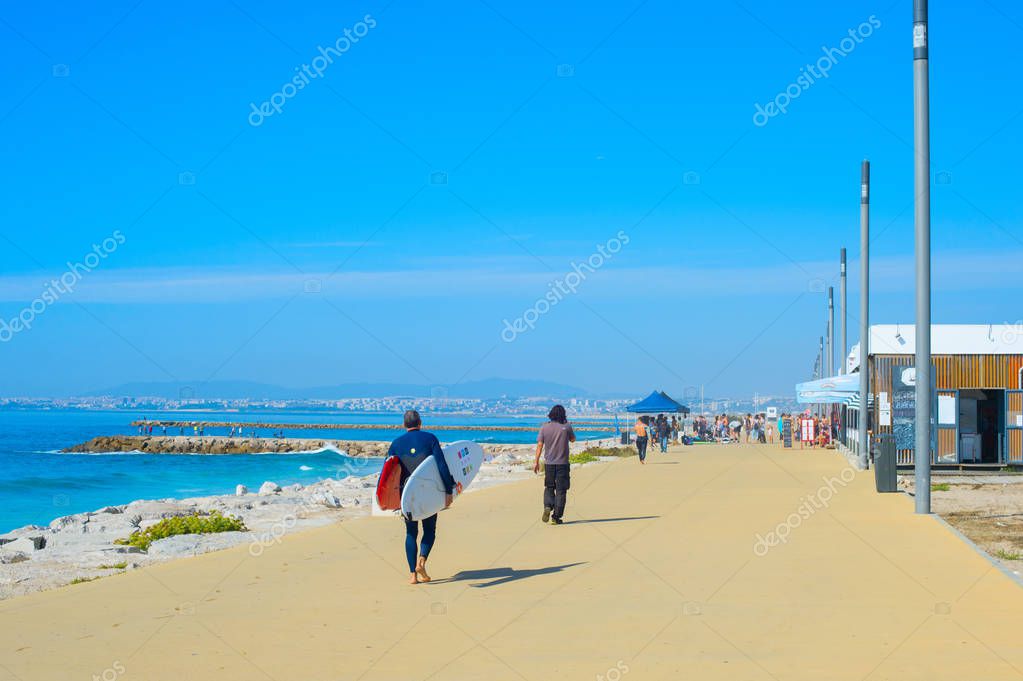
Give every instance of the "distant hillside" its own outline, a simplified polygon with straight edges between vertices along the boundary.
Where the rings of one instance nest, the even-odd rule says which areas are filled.
[[[275,399],[286,400],[391,397],[391,396],[472,398],[527,397],[585,398],[591,396],[588,392],[577,387],[537,380],[491,378],[451,385],[430,386],[415,384],[387,383],[355,383],[305,388],[290,388],[248,381],[142,382],[128,383],[89,393],[85,396],[140,397],[153,397],[169,399]]]

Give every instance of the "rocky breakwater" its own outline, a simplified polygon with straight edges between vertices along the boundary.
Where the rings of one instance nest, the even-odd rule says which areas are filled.
[[[248,544],[250,554],[256,556],[271,548],[288,533],[370,514],[377,475],[324,480],[305,486],[264,481],[256,492],[238,484],[233,494],[181,499],[144,500],[61,517],[46,525],[30,525],[0,535],[0,599],[112,575],[177,558]],[[145,552],[134,546],[117,543],[137,531],[144,530],[169,517],[214,513],[239,518],[247,529],[213,534],[184,534],[155,540]],[[534,477],[532,466],[535,444],[497,444],[484,446],[488,457],[468,493],[472,494],[494,485]],[[78,448],[74,451],[144,451],[139,440],[193,440],[192,454],[198,438],[118,437],[96,439],[88,443],[97,449]],[[356,456],[357,451],[383,455],[389,443],[292,440],[305,443],[290,451],[310,449],[309,442],[328,444]],[[610,440],[573,443],[573,453],[594,445],[608,445]],[[255,451],[264,451],[269,439],[257,439]],[[173,452],[180,452],[183,447],[177,445]]]
[[[389,444],[381,442],[294,438],[252,438],[217,436],[139,436],[117,435],[96,437],[86,442],[61,450],[67,453],[89,453],[136,452],[158,454],[247,454],[303,452],[333,449],[346,452],[352,456],[385,456]]]

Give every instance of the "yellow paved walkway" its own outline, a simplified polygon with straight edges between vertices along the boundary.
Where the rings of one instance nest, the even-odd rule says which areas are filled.
[[[925,679],[1023,679],[1023,590],[933,518],[913,515],[911,499],[901,494],[876,495],[870,474],[842,475],[845,461],[834,453],[763,446],[699,446],[651,456],[643,468],[635,458],[574,470],[567,524],[557,528],[539,524],[541,482],[537,479],[467,495],[440,517],[438,543],[430,565],[435,584],[407,587],[402,547],[403,528],[397,520],[369,518],[294,535],[254,559],[244,547],[0,603],[0,679],[213,680],[470,679],[700,679]]]

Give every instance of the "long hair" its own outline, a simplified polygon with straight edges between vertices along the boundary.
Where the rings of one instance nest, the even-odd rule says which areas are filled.
[[[561,404],[556,404],[551,409],[548,414],[550,421],[562,424],[567,424],[567,417],[565,408]]]

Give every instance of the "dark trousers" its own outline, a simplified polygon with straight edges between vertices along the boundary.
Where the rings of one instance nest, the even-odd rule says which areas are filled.
[[[417,542],[419,530],[419,522],[405,519],[406,531],[405,549],[410,573],[415,571],[417,560],[417,548],[419,555],[427,558],[435,540],[436,532],[437,514],[422,520],[423,530],[423,540],[417,547]]]
[[[570,487],[570,464],[545,464],[545,476],[544,507],[552,509],[553,518],[561,519],[564,513],[567,499],[567,493]]]
[[[636,438],[636,443],[639,456],[641,461],[645,460],[646,453],[648,441],[648,436],[641,436]]]

